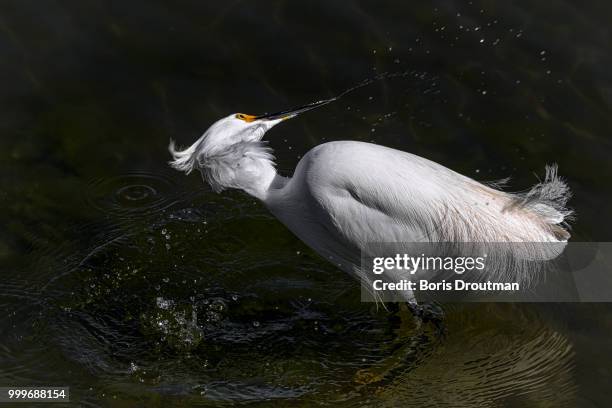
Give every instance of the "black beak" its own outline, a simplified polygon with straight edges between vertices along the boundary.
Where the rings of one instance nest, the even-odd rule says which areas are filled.
[[[289,119],[294,117],[300,114],[320,107],[335,101],[337,97],[332,98],[315,102],[295,108],[274,113],[270,114],[266,114],[258,116],[254,119],[272,120],[281,119]]]

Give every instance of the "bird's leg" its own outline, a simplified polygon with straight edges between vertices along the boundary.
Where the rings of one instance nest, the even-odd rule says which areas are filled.
[[[400,319],[399,335],[396,341],[414,334],[415,332],[419,332],[422,326],[423,321],[419,315],[415,313],[412,308],[414,304],[408,303],[400,303],[398,312]]]
[[[436,330],[437,335],[441,337],[445,334],[444,319],[444,310],[436,303],[434,302],[428,303],[416,304],[409,303],[408,306],[416,320],[420,321],[420,324],[424,324],[431,323]]]
[[[398,308],[392,307],[397,310],[393,315],[399,316],[399,323],[398,334],[392,345],[396,348],[391,355],[385,358],[377,364],[366,369],[359,370],[354,377],[354,381],[360,384],[370,384],[382,381],[386,377],[395,370],[406,366],[406,362],[411,359],[416,359],[417,354],[427,340],[424,332],[426,324],[431,322],[438,336],[444,333],[443,322],[443,311],[438,305],[432,304],[425,304],[421,305],[408,303],[400,303]]]

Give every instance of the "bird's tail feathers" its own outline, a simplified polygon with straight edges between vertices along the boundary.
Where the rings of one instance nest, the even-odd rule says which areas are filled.
[[[558,168],[556,164],[546,166],[545,178],[526,192],[514,194],[514,199],[508,209],[525,209],[536,215],[551,231],[560,241],[567,241],[570,236],[568,231],[569,227],[569,223],[573,218],[573,211],[567,207],[567,203],[571,196],[571,192],[569,187],[565,181],[558,175]]]

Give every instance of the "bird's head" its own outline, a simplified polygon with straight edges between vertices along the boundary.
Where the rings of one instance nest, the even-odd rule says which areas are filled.
[[[175,169],[189,174],[195,169],[200,170],[204,178],[215,191],[219,192],[226,188],[240,188],[236,184],[242,180],[236,180],[236,173],[240,170],[244,170],[245,161],[253,161],[253,165],[258,161],[265,160],[271,163],[272,155],[262,139],[266,132],[286,118],[265,118],[236,112],[213,123],[199,139],[191,146],[183,150],[177,150],[173,141],[170,142],[169,150],[174,159],[168,163]]]
[[[271,114],[257,116],[240,113],[232,114],[219,120],[210,126],[206,132],[191,146],[183,150],[177,150],[173,141],[170,142],[169,150],[173,158],[169,163],[171,167],[189,174],[195,169],[200,170],[204,178],[215,191],[219,192],[226,188],[238,188],[248,190],[251,184],[259,182],[265,169],[273,167],[271,151],[262,140],[265,133],[278,123],[330,102],[330,100],[324,100],[300,107]]]

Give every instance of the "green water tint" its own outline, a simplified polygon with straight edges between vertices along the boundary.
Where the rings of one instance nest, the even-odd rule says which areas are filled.
[[[236,191],[213,195],[198,176],[186,177],[167,168],[169,138],[184,146],[196,140],[212,122],[233,112],[266,112],[331,95],[383,72],[409,72],[406,76],[376,81],[304,116],[278,126],[267,134],[282,175],[290,175],[300,157],[317,143],[345,139],[371,141],[424,156],[481,181],[513,177],[509,188],[520,191],[534,184],[546,163],[556,162],[575,194],[571,204],[578,214],[572,233],[575,240],[609,241],[610,190],[612,109],[609,40],[602,30],[612,19],[611,4],[588,1],[579,10],[567,2],[453,2],[396,3],[314,2],[307,7],[293,2],[261,2],[258,6],[206,3],[126,2],[109,5],[75,2],[42,5],[13,1],[0,4],[0,164],[3,170],[0,180],[0,311],[0,385],[70,385],[73,400],[85,406],[306,406],[332,404],[343,406],[605,406],[610,400],[612,349],[608,338],[612,313],[608,305],[444,305],[446,335],[439,339],[429,326],[419,333],[400,314],[360,302],[359,284],[309,250],[253,199]],[[382,373],[380,380],[365,385],[358,380],[361,373]]]

